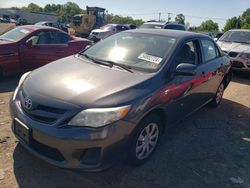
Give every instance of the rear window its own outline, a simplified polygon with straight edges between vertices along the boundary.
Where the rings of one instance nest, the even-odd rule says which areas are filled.
[[[157,24],[144,24],[139,27],[142,29],[148,29],[146,28],[151,29],[149,28],[154,29],[159,29],[163,28],[163,25]]]
[[[185,31],[186,30],[184,26],[178,25],[167,25],[163,28],[166,29],[170,29],[177,30],[181,30]]]

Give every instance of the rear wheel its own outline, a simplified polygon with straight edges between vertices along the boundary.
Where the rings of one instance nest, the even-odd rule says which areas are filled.
[[[140,124],[136,131],[135,132],[133,137],[131,146],[129,154],[129,162],[133,165],[140,165],[146,162],[151,156],[155,149],[158,144],[160,135],[161,134],[162,124],[161,119],[156,115],[152,114],[144,119]]]
[[[225,86],[224,81],[222,82],[221,83],[218,89],[217,90],[216,94],[210,104],[211,107],[217,107],[221,102],[223,97]]]

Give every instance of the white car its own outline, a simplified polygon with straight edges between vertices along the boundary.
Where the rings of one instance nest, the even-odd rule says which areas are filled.
[[[121,24],[108,24],[104,26],[99,29],[96,29],[92,30],[89,36],[89,39],[96,41],[98,41],[102,39],[107,38],[109,36],[119,32],[124,31],[130,29],[126,26]]]
[[[237,69],[246,70],[250,71],[250,30],[242,29],[235,29],[225,32],[222,36],[217,42],[223,52],[227,53],[232,59],[233,63],[232,68]]]

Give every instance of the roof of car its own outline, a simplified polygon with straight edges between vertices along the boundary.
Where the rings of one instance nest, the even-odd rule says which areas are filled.
[[[153,25],[157,25],[155,24],[160,25],[165,25],[167,23],[163,22],[146,22],[142,24]]]
[[[210,39],[210,37],[206,35],[198,33],[186,31],[176,30],[160,29],[138,29],[134,30],[129,30],[124,32],[144,33],[147,34],[152,34],[166,36],[175,38],[192,37],[205,37]]]
[[[28,29],[33,30],[33,31],[47,29],[61,31],[61,30],[56,28],[42,25],[24,25],[22,26],[18,26],[23,28],[26,29],[24,28]]]

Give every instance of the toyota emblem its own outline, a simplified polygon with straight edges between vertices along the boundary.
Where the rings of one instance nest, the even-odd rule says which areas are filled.
[[[24,103],[25,108],[29,110],[32,109],[32,100],[28,98],[27,98]]]

